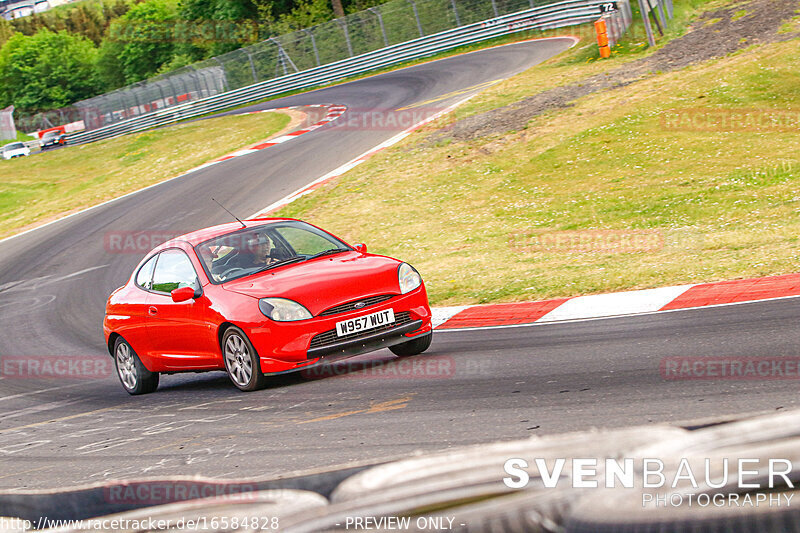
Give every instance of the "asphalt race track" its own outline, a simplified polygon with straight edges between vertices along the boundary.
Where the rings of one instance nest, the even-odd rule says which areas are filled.
[[[126,280],[142,254],[112,253],[103,243],[110,233],[150,231],[177,234],[230,219],[209,200],[212,195],[243,217],[257,211],[401,131],[326,127],[287,143],[210,167],[0,243],[0,351],[4,364],[36,356],[64,356],[95,366],[97,379],[44,380],[3,375],[0,379],[0,489],[52,488],[115,478],[196,474],[228,478],[275,475],[293,471],[401,456],[416,451],[577,430],[592,426],[619,427],[654,422],[684,422],[708,416],[788,409],[797,405],[795,381],[666,381],[659,370],[663,358],[673,356],[800,356],[800,331],[796,326],[797,298],[704,309],[524,327],[439,332],[427,353],[401,361],[385,350],[354,358],[346,366],[323,369],[321,375],[275,378],[266,390],[248,394],[238,392],[223,373],[165,376],[155,394],[131,398],[119,385],[103,342],[101,324],[106,296]],[[352,110],[389,110],[431,100],[427,107],[441,109],[471,93],[451,93],[510,76],[569,47],[571,39],[522,43],[451,58],[263,104],[259,108],[326,103],[345,104]]]

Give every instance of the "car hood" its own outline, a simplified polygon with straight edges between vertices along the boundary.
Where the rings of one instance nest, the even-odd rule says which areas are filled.
[[[353,251],[284,266],[255,275],[224,283],[223,289],[258,298],[271,296],[291,299],[305,306],[314,316],[335,305],[371,296],[386,294],[399,294],[397,271],[400,261],[388,257],[362,253]]]

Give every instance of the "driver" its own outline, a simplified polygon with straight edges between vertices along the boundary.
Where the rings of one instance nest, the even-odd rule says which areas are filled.
[[[246,240],[246,247],[245,254],[246,260],[251,263],[248,265],[239,265],[245,268],[261,267],[269,265],[277,261],[272,255],[272,251],[274,250],[274,246],[270,238],[265,234],[252,233]]]
[[[206,262],[211,264],[212,273],[217,281],[224,280],[234,276],[242,274],[241,270],[252,271],[265,267],[280,260],[276,256],[276,250],[273,242],[267,235],[262,233],[253,232],[242,234],[238,243],[231,242],[221,246],[230,250],[218,256],[219,251],[213,251],[205,247],[201,247],[201,255]]]

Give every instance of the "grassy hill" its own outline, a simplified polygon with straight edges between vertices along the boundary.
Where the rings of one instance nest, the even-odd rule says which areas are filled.
[[[414,264],[425,277],[433,304],[458,304],[537,299],[793,272],[800,268],[800,181],[800,85],[796,67],[800,60],[796,18],[783,19],[788,2],[757,0],[750,2],[711,2],[694,18],[691,32],[658,50],[643,52],[635,40],[626,41],[621,53],[608,62],[595,62],[593,45],[578,48],[492,88],[471,102],[447,130],[421,132],[281,211],[281,215],[309,219],[355,242],[367,242],[373,252],[393,254]],[[738,51],[703,61],[697,50],[699,31]],[[541,93],[566,96],[563,105],[542,106]],[[623,84],[603,86],[604,72]],[[501,120],[525,116],[522,126]],[[696,54],[683,64],[678,58]]]

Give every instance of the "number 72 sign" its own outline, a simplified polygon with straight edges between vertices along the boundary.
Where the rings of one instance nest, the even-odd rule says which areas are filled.
[[[608,13],[617,10],[618,8],[617,2],[605,2],[599,5],[601,13]]]

